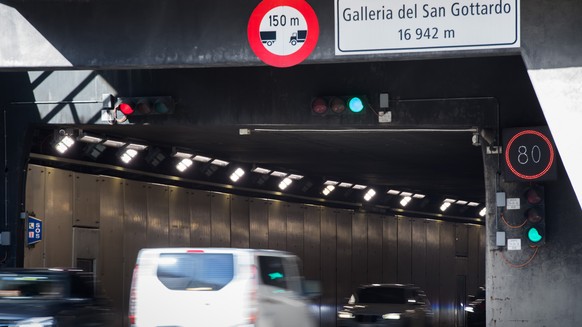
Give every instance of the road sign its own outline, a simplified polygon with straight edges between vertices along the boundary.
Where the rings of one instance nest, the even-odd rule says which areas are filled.
[[[28,217],[27,225],[27,244],[30,245],[34,244],[42,240],[42,228],[43,222],[39,219],[37,219],[32,217]]]
[[[557,172],[555,155],[556,155],[555,147],[550,135],[549,128],[543,126],[541,127],[515,128],[503,129],[504,150],[505,176],[506,181],[532,181],[557,180]]]
[[[439,0],[424,1],[416,0],[334,0],[335,8],[335,55],[352,55],[411,52],[465,50],[507,48],[519,48],[520,44],[519,18],[520,8],[520,0],[483,0],[477,1]]]
[[[263,0],[254,10],[249,20],[247,31],[249,44],[254,53],[266,64],[277,67],[289,67],[298,64],[307,58],[316,46],[319,34],[319,26],[317,17],[311,6],[304,0]]]

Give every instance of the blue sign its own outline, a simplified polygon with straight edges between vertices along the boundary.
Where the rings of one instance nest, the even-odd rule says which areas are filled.
[[[32,217],[28,217],[27,239],[27,244],[30,245],[34,244],[42,240],[42,221],[38,219]]]

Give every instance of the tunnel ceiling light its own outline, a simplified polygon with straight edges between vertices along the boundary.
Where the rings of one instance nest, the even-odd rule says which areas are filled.
[[[134,143],[128,143],[127,146],[128,149],[133,149],[138,151],[142,151],[147,149],[149,147],[146,145]]]
[[[110,139],[108,139],[103,142],[103,143],[105,146],[110,147],[120,148],[126,145],[126,142],[119,141]]]
[[[479,206],[479,203],[475,202],[470,202],[466,205],[473,207]]]
[[[403,196],[400,202],[401,206],[404,207],[412,200],[412,197],[408,196],[404,196],[404,198]]]
[[[301,180],[304,176],[296,174],[291,174],[287,177],[293,180]]]
[[[443,201],[449,203],[453,203],[457,201],[456,199],[447,198]]]
[[[200,155],[195,155],[193,159],[194,161],[206,163],[211,161],[212,159],[212,158]]]
[[[228,165],[230,163],[227,161],[216,159],[215,159],[210,162],[212,165],[221,166],[219,167],[224,167]]]
[[[326,186],[322,191],[323,195],[327,196],[328,195],[335,189],[335,186],[331,185],[326,185]]]
[[[339,184],[339,182],[331,180],[326,180],[324,183],[324,185],[331,185],[335,186]]]
[[[353,185],[352,183],[342,182],[340,183],[339,183],[338,187],[346,188],[350,188],[354,186]]]
[[[375,196],[376,192],[374,189],[369,189],[364,196],[364,200],[369,201]]]
[[[271,170],[264,168],[258,167],[256,167],[252,169],[252,173],[253,172],[261,174],[268,174],[272,171]]]
[[[411,197],[418,199],[422,199],[425,198],[426,195],[422,194],[417,194],[419,193],[415,194]]]
[[[362,190],[367,188],[367,186],[359,184],[355,184],[353,187],[353,189]]]
[[[73,146],[75,142],[73,138],[67,135],[63,135],[65,136],[60,136],[56,139],[54,143],[54,147],[58,152],[62,154],[66,152]]]
[[[387,191],[387,194],[392,195],[399,195],[400,193],[400,191],[392,189],[391,189]]]
[[[77,139],[79,141],[87,143],[91,143],[95,144],[100,143],[103,141],[103,138],[96,136],[87,134],[87,133],[80,131],[78,136]]]
[[[281,190],[285,190],[288,186],[292,184],[293,180],[289,178],[284,178],[279,184],[278,186]]]
[[[137,156],[138,152],[136,149],[126,147],[126,148],[121,149],[120,158],[126,164],[130,162]]]
[[[203,168],[203,173],[208,177],[209,177],[215,173],[219,168],[219,166],[218,165],[214,165],[210,163],[206,163],[204,167]]]
[[[237,182],[245,173],[245,172],[242,168],[238,167],[230,176],[230,178],[233,182]]]
[[[283,172],[277,171],[272,171],[270,175],[276,177],[285,177],[289,174]]]
[[[443,202],[440,208],[441,211],[443,212],[447,210],[450,206],[452,202],[445,202],[447,201]]]
[[[399,194],[403,197],[411,197],[413,194],[414,193],[408,192],[402,192]]]
[[[483,217],[486,215],[486,207],[484,207],[480,210],[479,214],[482,218]]]
[[[183,158],[177,163],[176,168],[178,171],[183,172],[192,166],[193,162],[191,159],[187,158]]]
[[[461,205],[467,205],[468,201],[460,200],[458,200],[454,203]]]
[[[83,151],[84,154],[94,160],[97,160],[102,154],[106,149],[107,147],[100,143],[91,143],[87,144]]]
[[[172,157],[185,159],[187,158],[189,159],[193,157],[194,155],[193,153],[189,153],[184,151],[178,150],[177,150],[174,148],[172,152]]]
[[[154,167],[157,167],[162,162],[166,159],[166,155],[164,154],[160,148],[154,147],[155,148],[150,148],[147,155],[146,154],[145,160],[148,164]]]

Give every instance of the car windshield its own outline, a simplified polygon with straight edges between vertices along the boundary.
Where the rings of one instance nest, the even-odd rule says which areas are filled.
[[[380,303],[399,304],[403,304],[407,303],[407,301],[405,289],[401,288],[387,287],[380,287],[361,288],[357,293],[358,303]]]
[[[0,276],[0,298],[55,298],[62,297],[65,290],[65,281],[61,278],[50,274],[34,273],[2,273]]]

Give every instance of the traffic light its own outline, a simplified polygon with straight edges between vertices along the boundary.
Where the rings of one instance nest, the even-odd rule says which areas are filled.
[[[120,123],[130,120],[135,117],[143,117],[157,115],[168,115],[173,113],[175,108],[175,102],[171,96],[160,96],[138,97],[119,97],[111,95],[104,95],[104,109],[113,109],[112,118],[115,122]]]
[[[324,96],[313,98],[311,104],[312,114],[322,116],[331,115],[354,114],[363,114],[369,105],[366,97],[362,95],[350,95],[346,96]]]
[[[533,184],[526,188],[523,195],[524,199],[525,207],[523,211],[524,216],[527,220],[525,226],[525,236],[528,243],[532,246],[537,246],[545,244],[546,240],[545,223],[545,212],[544,189],[541,185]]]

